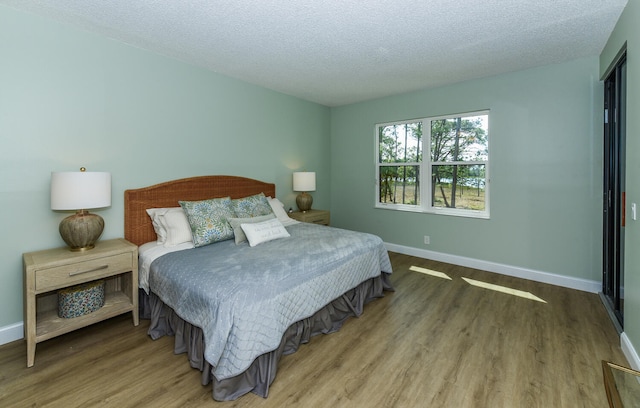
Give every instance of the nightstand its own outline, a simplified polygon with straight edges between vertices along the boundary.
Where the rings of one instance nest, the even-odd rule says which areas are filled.
[[[131,312],[134,326],[138,326],[138,253],[137,246],[123,239],[98,241],[95,248],[87,251],[73,252],[66,247],[32,252],[23,254],[24,276],[24,332],[27,343],[27,367],[34,365],[36,344],[60,335],[127,312]],[[101,308],[93,312],[75,318],[59,318],[57,308],[57,290],[97,280],[104,280],[105,303]]]
[[[327,210],[318,210],[312,209],[305,212],[301,212],[299,211],[288,213],[289,217],[298,221],[317,224],[329,226],[330,222],[330,212]]]

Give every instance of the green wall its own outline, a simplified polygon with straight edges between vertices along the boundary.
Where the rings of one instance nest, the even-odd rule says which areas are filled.
[[[50,211],[49,189],[50,171],[73,171],[84,165],[88,170],[112,172],[112,207],[98,212],[105,220],[104,239],[123,236],[123,191],[176,178],[212,174],[239,175],[276,183],[278,196],[288,206],[295,206],[291,178],[294,169],[316,170],[318,176],[314,204],[319,208],[328,208],[330,203],[330,177],[329,154],[330,109],[226,77],[39,17],[0,6],[0,209],[1,244],[0,250],[0,328],[22,322],[22,253],[65,244],[58,235],[58,222],[68,214]]]
[[[592,57],[557,65],[546,66],[332,109],[331,148],[332,192],[331,196],[332,222],[342,227],[375,233],[388,243],[592,281],[600,281],[601,247],[601,183],[602,128],[599,111],[602,105],[602,85],[598,79],[598,58]],[[402,212],[375,208],[374,127],[376,123],[481,110],[490,109],[490,220],[420,213]],[[430,246],[423,243],[423,235],[430,235]]]
[[[626,153],[626,196],[627,208],[633,203],[640,203],[640,115],[640,55],[640,3],[636,0],[630,0],[627,5],[600,57],[600,73],[604,75],[620,50],[627,42],[627,130]],[[638,350],[640,346],[640,249],[640,221],[633,221],[629,210],[627,210],[625,234],[624,333],[632,349]],[[637,355],[633,356],[626,355],[631,360],[635,360],[636,368],[640,368]]]

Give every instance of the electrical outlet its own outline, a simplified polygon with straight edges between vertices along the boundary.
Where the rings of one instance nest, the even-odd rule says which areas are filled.
[[[430,243],[430,236],[426,235],[424,237],[424,244],[429,245]]]

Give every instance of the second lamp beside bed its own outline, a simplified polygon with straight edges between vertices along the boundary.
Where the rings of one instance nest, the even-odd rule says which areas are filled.
[[[313,197],[307,193],[316,190],[316,172],[293,172],[293,190],[299,192],[296,198],[296,203],[299,210],[305,212],[310,210],[313,202]]]

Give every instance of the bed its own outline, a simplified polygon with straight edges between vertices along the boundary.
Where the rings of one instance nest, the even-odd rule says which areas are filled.
[[[393,289],[389,280],[392,270],[388,255],[380,238],[373,235],[294,221],[288,218],[276,197],[274,184],[237,176],[201,176],[171,181],[147,187],[125,191],[125,238],[140,247],[140,316],[150,319],[149,335],[154,339],[168,335],[175,336],[174,353],[186,353],[191,366],[202,371],[202,385],[212,384],[212,396],[217,401],[233,400],[249,392],[267,398],[270,384],[275,380],[280,357],[294,352],[314,335],[337,331],[348,318],[362,314],[364,305]],[[195,204],[203,202],[227,203],[231,200],[238,215],[246,202],[259,203],[252,211],[264,204],[266,198],[274,213],[254,216],[249,226],[246,218],[228,218],[234,230],[234,237],[211,243],[198,243],[202,236],[193,231],[193,242],[177,245],[168,251],[155,242],[161,238],[148,210],[183,208],[192,223]],[[255,231],[263,231],[269,225],[269,234],[277,230],[279,239],[256,237]],[[248,242],[237,241],[244,230]]]

